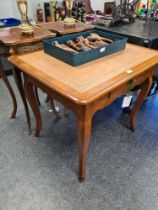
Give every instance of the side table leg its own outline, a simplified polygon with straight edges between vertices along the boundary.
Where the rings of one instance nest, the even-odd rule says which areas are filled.
[[[58,111],[57,108],[55,106],[54,99],[52,98],[50,98],[50,104],[53,112],[57,119],[61,118],[59,113],[59,109]]]
[[[24,91],[23,83],[22,81],[21,74],[20,70],[19,70],[16,68],[14,68],[13,71],[15,81],[21,97],[22,101],[24,105],[26,115],[28,127],[29,133],[31,136],[31,123],[29,110],[27,102]]]
[[[79,181],[82,182],[85,180],[86,168],[86,161],[88,150],[89,145],[90,141],[91,127],[91,119],[89,119],[85,121],[78,120],[78,127],[77,132],[78,130],[79,149]]]
[[[58,110],[55,105],[54,100],[51,96],[50,98],[47,94],[47,97],[45,101],[47,103],[51,102],[50,103],[50,105],[52,109],[53,113],[56,117],[57,119],[61,118],[59,112],[59,108],[58,106]]]
[[[45,101],[47,104],[50,100],[50,96],[49,98],[48,94],[45,100]]]
[[[15,95],[11,86],[7,77],[5,73],[2,65],[2,64],[0,59],[0,79],[1,77],[9,91],[10,94],[13,102],[13,110],[11,116],[11,118],[15,118],[17,110],[17,103]]]
[[[38,93],[38,88],[36,87],[34,87],[35,93],[39,107],[41,105]]]
[[[150,77],[146,79],[142,85],[142,88],[140,92],[136,102],[130,115],[130,126],[132,131],[136,130],[135,129],[134,121],[135,119],[136,114],[143,102],[143,101],[147,95],[152,85],[152,77]]]
[[[40,133],[42,126],[42,121],[40,112],[39,107],[36,96],[34,92],[34,88],[32,84],[33,83],[30,83],[28,82],[26,77],[24,77],[24,88],[26,96],[33,112],[35,117],[36,123],[35,136],[38,137]]]

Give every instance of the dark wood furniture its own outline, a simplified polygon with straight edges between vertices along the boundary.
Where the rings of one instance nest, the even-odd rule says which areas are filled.
[[[116,2],[114,1],[110,2],[105,2],[104,5],[104,13],[105,15],[109,15],[112,16],[114,8],[115,8],[116,4]]]
[[[54,36],[55,35],[46,30],[42,29],[38,27],[34,27],[34,34],[31,36],[22,36],[18,27],[2,29],[0,29],[0,56],[9,57],[7,56],[18,54],[18,55],[26,53],[35,51],[43,48],[42,43],[43,39],[50,38]],[[15,80],[25,108],[29,132],[31,132],[31,124],[30,119],[29,112],[26,100],[24,96],[24,92],[23,87],[21,75],[19,70],[16,74],[14,69],[14,74]],[[16,115],[17,109],[17,104],[16,100],[15,95],[4,70],[1,62],[0,60],[0,78],[3,80],[7,87],[9,91],[12,98],[13,104],[13,110],[11,116],[13,119]]]
[[[158,49],[158,22],[156,21],[154,22],[153,27],[152,33],[150,35],[149,27],[149,23],[146,24],[144,20],[136,19],[134,23],[120,26],[107,27],[98,25],[95,26],[100,30],[101,30],[114,34],[120,35],[128,38],[128,42],[134,44],[150,48],[157,49]]]
[[[39,26],[52,32],[54,32],[61,36],[68,35],[68,34],[80,32],[93,29],[95,27],[91,25],[78,22],[76,22],[75,26],[70,27],[66,27],[64,23],[65,22],[50,22],[48,23],[40,23],[38,24]]]
[[[42,125],[41,117],[39,109],[33,89],[34,85],[41,88],[44,91],[51,97],[60,102],[66,107],[74,112],[77,117],[77,129],[79,140],[79,177],[80,181],[83,181],[85,177],[86,167],[86,159],[90,142],[91,122],[94,115],[97,111],[109,105],[113,100],[126,93],[135,86],[142,84],[141,90],[130,116],[130,126],[133,131],[135,127],[134,122],[136,114],[151,86],[152,82],[152,74],[155,66],[158,62],[158,53],[157,51],[129,44],[128,43],[125,50],[114,54],[80,66],[78,67],[73,67],[62,62],[46,54],[42,51],[40,51],[20,56],[13,56],[8,59],[15,66],[16,72],[21,71],[24,73],[24,87],[27,98],[32,108],[36,121],[36,136],[39,136]]]
[[[13,103],[13,108],[11,116],[11,118],[15,118],[17,110],[17,103],[15,95],[13,90],[7,77],[2,65],[1,60],[0,61],[0,79],[2,79],[6,86],[7,87],[12,99]]]

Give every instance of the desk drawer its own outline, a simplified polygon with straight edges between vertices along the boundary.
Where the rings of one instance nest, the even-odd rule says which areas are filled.
[[[148,76],[147,72],[144,73],[137,77],[133,79],[133,83],[132,87],[134,88],[134,87],[142,84]]]
[[[130,90],[131,90],[135,87],[140,85],[145,81],[148,76],[148,74],[149,73],[145,72],[144,73],[131,80],[130,80],[124,84],[120,86],[113,90],[114,91],[109,92],[108,97],[108,104],[109,104],[116,99],[121,96],[125,94]]]

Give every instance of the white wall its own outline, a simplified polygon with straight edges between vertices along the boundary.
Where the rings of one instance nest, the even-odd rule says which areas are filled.
[[[10,17],[14,17],[14,14],[12,2],[11,0],[0,0],[0,18]]]
[[[0,18],[10,18],[8,17],[20,18],[20,13],[19,13],[17,5],[16,0],[0,0]],[[35,0],[28,0],[28,6],[29,16],[33,17],[32,16],[33,12],[32,7],[32,5]]]
[[[0,18],[12,17],[19,18],[20,16],[20,15],[17,8],[16,1],[17,0],[0,0]],[[38,3],[40,3],[42,7],[44,2],[50,2],[50,0],[28,0],[28,5],[29,17],[31,18],[35,18],[36,20],[36,11]],[[91,2],[93,10],[99,10],[103,11],[104,9],[104,3],[113,0],[91,0]],[[143,3],[146,3],[147,0],[142,0]],[[121,0],[116,0],[117,3],[121,2],[119,1]],[[62,0],[58,0],[58,2],[62,2]]]
[[[18,11],[16,3],[16,0],[0,0],[0,18],[4,18],[11,17],[19,18],[20,16],[19,12]],[[29,17],[34,18],[36,17],[36,11],[38,3],[40,3],[43,7],[43,3],[45,2],[49,2],[49,0],[28,0],[28,4],[29,8],[28,9],[29,13]],[[107,1],[112,1],[110,0],[91,0],[92,8],[95,10],[99,10],[103,11],[104,6],[104,2]],[[57,1],[61,1],[63,0],[59,0]]]
[[[4,18],[11,17],[20,18],[20,15],[17,7],[16,0],[0,0],[0,18]],[[28,2],[28,7],[29,15],[28,13],[29,18],[35,18],[36,16],[36,11],[38,3],[40,3],[42,7],[45,1],[46,2],[50,2],[50,0],[27,0]],[[59,0],[57,1],[61,1],[63,0]]]
[[[103,11],[104,9],[104,3],[109,1],[113,1],[111,0],[91,0],[91,3],[93,10],[99,10]],[[34,13],[34,17],[35,15],[35,13],[38,3],[40,3],[42,7],[44,2],[49,2],[49,0],[30,0],[32,4]],[[58,0],[58,2],[62,2],[62,0]]]
[[[91,0],[92,9],[95,10],[99,10],[103,12],[104,10],[104,3],[106,2],[110,2],[115,0]]]

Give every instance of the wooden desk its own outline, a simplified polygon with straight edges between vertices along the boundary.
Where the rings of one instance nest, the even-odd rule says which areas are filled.
[[[44,29],[46,29],[52,32],[54,32],[61,36],[66,35],[73,33],[81,32],[83,31],[90,30],[96,28],[92,25],[89,25],[84,23],[76,22],[76,25],[73,27],[65,27],[65,26],[64,22],[49,22],[47,23],[39,23],[38,25]]]
[[[37,27],[34,28],[34,34],[28,37],[20,35],[20,31],[18,27],[2,29],[0,29],[0,56],[9,57],[7,56],[18,54],[22,54],[38,50],[43,48],[42,43],[44,39],[53,37],[55,35],[44,29]],[[28,127],[30,132],[31,130],[30,118],[27,103],[25,98],[24,93],[21,76],[19,71],[15,73],[14,69],[14,74],[15,80],[21,96],[24,105],[27,118]],[[14,92],[8,80],[0,60],[0,76],[6,85],[9,91],[12,98],[13,104],[13,109],[11,117],[13,118],[16,116],[17,108],[17,104]]]
[[[36,136],[39,135],[42,125],[40,113],[33,89],[33,85],[38,86],[50,96],[62,103],[66,107],[74,112],[77,117],[77,123],[79,142],[79,177],[80,181],[83,181],[85,177],[86,163],[86,158],[90,141],[91,125],[92,118],[96,111],[104,108],[117,98],[125,93],[130,89],[139,84],[142,84],[142,88],[134,107],[130,115],[130,125],[132,130],[134,130],[134,120],[136,113],[141,105],[151,86],[152,82],[152,74],[155,66],[158,62],[158,52],[156,51],[129,44],[128,43],[125,50],[117,53],[77,67],[72,67],[46,54],[42,51],[20,56],[13,56],[8,59],[16,68],[16,69],[24,72],[24,86],[27,98],[33,110],[36,120]]]

